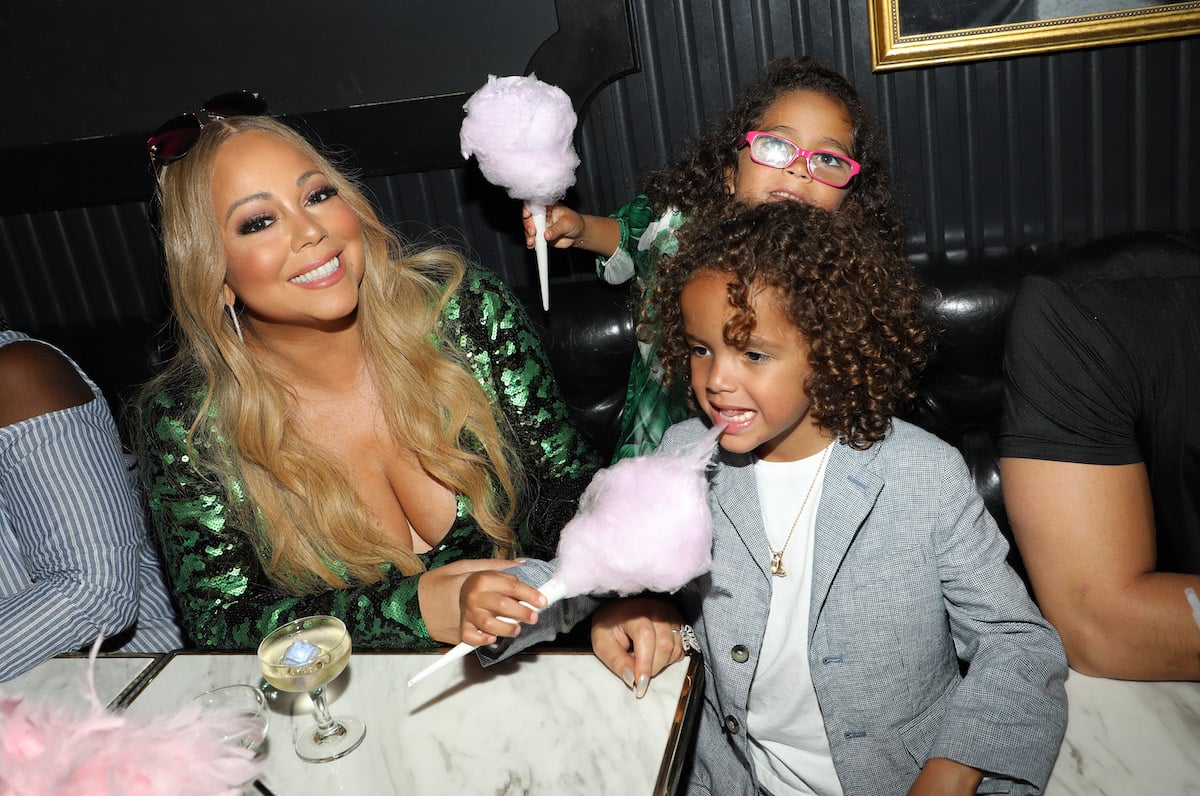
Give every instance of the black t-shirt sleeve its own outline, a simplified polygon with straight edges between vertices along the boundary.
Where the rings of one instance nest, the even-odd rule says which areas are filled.
[[[1004,362],[1005,380],[1004,406],[999,447],[1001,456],[1111,465],[1142,461],[1136,436],[1136,384],[1130,379],[1136,366],[1111,332],[1108,320],[1069,297],[1054,281],[1034,275],[1022,281],[1009,324]]]

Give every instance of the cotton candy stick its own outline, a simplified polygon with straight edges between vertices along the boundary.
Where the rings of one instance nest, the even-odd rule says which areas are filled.
[[[526,201],[525,205],[529,210],[535,226],[535,253],[539,277],[542,301],[544,310],[549,311],[548,255],[547,242],[545,238],[546,222],[546,205]]]
[[[708,507],[706,470],[718,435],[724,427],[720,425],[690,448],[674,452],[657,452],[620,461],[596,473],[581,498],[577,515],[563,528],[558,549],[558,565],[553,577],[539,588],[549,605],[560,599],[587,593],[629,595],[649,591],[672,593],[711,568],[712,522]],[[475,647],[463,641],[408,681],[409,687],[473,651]]]
[[[435,673],[475,651],[478,648],[465,642],[461,642],[443,654],[440,658],[417,673],[409,679],[407,685],[411,687]],[[546,608],[563,598],[566,592],[566,585],[552,577],[538,589],[547,600]],[[513,624],[519,624],[517,620],[497,615],[497,619]],[[521,604],[535,611],[543,610],[522,601]]]
[[[547,255],[545,237],[545,207],[560,200],[575,180],[574,170],[580,163],[572,142],[577,118],[568,95],[558,87],[542,82],[532,75],[501,77],[489,75],[487,83],[473,94],[464,105],[466,114],[459,133],[463,158],[475,157],[484,176],[491,183],[505,188],[512,198],[525,201],[538,225],[538,207],[541,211],[535,246],[544,309],[549,310]]]

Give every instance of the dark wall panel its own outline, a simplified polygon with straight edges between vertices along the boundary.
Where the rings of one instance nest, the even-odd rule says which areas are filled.
[[[716,119],[742,86],[774,56],[808,53],[850,75],[859,87],[891,141],[893,165],[908,224],[910,249],[916,257],[965,259],[1030,246],[1087,240],[1131,229],[1193,229],[1200,226],[1197,110],[1200,106],[1200,39],[1192,38],[872,74],[865,3],[844,1],[727,3],[713,0],[667,2],[642,0],[635,2],[644,69],[601,91],[585,124],[584,159],[599,174],[586,183],[588,208],[607,211],[630,195],[642,173],[667,161],[683,139]]]

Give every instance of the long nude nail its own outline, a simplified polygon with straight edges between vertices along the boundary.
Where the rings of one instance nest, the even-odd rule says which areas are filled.
[[[635,694],[636,698],[640,699],[644,696],[648,688],[649,682],[649,676],[644,674],[638,678]]]
[[[631,669],[626,668],[622,674],[622,680],[625,682],[626,686],[632,690],[634,687],[634,675]]]

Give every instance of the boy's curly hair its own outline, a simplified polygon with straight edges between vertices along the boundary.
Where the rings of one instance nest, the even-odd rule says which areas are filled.
[[[655,208],[676,207],[687,217],[728,202],[727,176],[736,169],[738,154],[737,141],[746,132],[758,128],[770,107],[779,97],[795,91],[809,90],[841,101],[847,108],[854,136],[852,156],[862,165],[862,171],[851,182],[842,208],[858,207],[879,236],[901,252],[904,245],[902,224],[895,204],[887,157],[882,137],[872,122],[854,85],[841,74],[808,57],[788,57],[771,62],[763,74],[745,88],[734,106],[707,132],[687,145],[682,156],[669,166],[648,176],[642,189]]]
[[[756,326],[753,302],[767,289],[810,346],[808,358],[812,373],[803,388],[811,401],[810,412],[819,425],[855,449],[866,449],[886,435],[892,416],[915,395],[915,379],[928,360],[933,339],[923,312],[921,290],[913,268],[894,249],[865,225],[856,211],[831,212],[795,202],[772,202],[753,207],[737,202],[694,218],[681,229],[679,253],[660,261],[655,289],[643,313],[638,335],[645,339],[658,336],[666,383],[690,382],[689,347],[684,335],[679,295],[697,272],[715,272],[730,277],[729,298],[732,313],[724,326],[726,342],[743,346]],[[689,402],[695,409],[695,396],[689,393]]]

